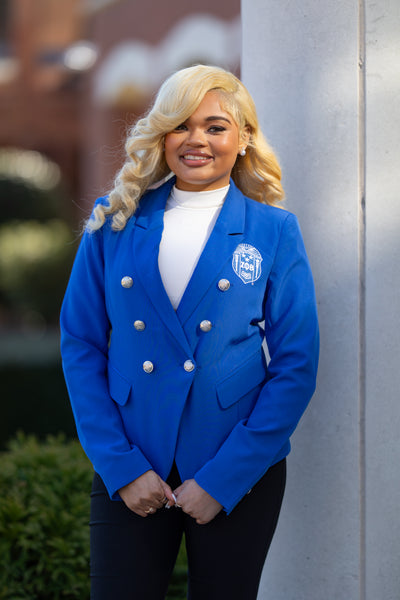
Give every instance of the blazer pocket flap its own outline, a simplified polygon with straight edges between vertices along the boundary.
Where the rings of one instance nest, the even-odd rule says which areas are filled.
[[[258,353],[253,357],[221,381],[217,383],[216,388],[218,400],[222,408],[227,408],[232,405],[264,381],[267,377],[267,373],[262,354]]]
[[[131,383],[113,367],[109,364],[108,371],[108,376],[109,392],[113,400],[122,406],[126,404],[130,393],[131,387]]]

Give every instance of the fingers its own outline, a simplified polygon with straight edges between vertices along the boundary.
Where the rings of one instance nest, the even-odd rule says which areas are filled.
[[[187,480],[180,486],[174,490],[177,500],[174,506],[181,507],[184,512],[196,520],[196,523],[200,525],[204,525],[210,522],[223,508],[221,504],[200,487],[194,479]]]
[[[153,514],[165,504],[168,499],[166,493],[171,494],[170,488],[163,481],[154,471],[149,470],[119,490],[120,496],[128,508],[140,516],[145,517]],[[167,487],[164,494],[164,486]]]
[[[154,481],[154,486],[149,495],[143,502],[147,502],[147,506],[144,510],[145,516],[149,516],[153,514],[158,510],[164,507],[164,506],[168,508],[175,503],[176,498],[171,489],[169,485],[157,475],[155,474],[157,478],[157,481]]]
[[[172,507],[172,506],[176,506],[177,499],[174,493],[172,491],[171,493],[172,499],[168,499],[168,500],[165,506],[168,509]]]
[[[167,499],[163,497],[161,500],[151,499],[142,499],[140,509],[133,511],[143,517],[147,517],[153,515],[160,509],[164,506]]]
[[[165,482],[161,480],[161,484],[163,491],[165,500],[164,504],[169,503],[174,504],[176,500],[176,496],[175,495],[172,491],[170,486]]]
[[[174,495],[177,497],[178,497],[181,492],[185,489],[186,485],[186,481],[179,486],[173,490]]]
[[[164,504],[166,508],[170,508],[175,505],[176,499],[176,497],[171,488],[166,482],[162,481],[162,485],[165,496],[165,500]]]
[[[151,469],[123,488],[119,490],[121,496],[128,508],[142,517],[147,517],[155,514],[156,512],[164,507],[168,509],[174,506],[196,519],[199,524],[204,524],[210,521],[216,515],[209,512],[214,513],[214,502],[218,507],[217,513],[222,507],[197,484],[194,479],[185,481],[173,491],[169,485],[157,474]]]
[[[147,508],[143,509],[145,514],[145,516],[149,516],[153,514],[158,510],[162,508],[167,504],[169,500],[166,495],[162,495],[158,492],[152,496],[142,500],[142,504],[147,504]]]

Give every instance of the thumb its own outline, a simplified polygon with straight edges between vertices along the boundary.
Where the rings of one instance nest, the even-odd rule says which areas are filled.
[[[167,483],[163,482],[162,481],[162,486],[164,495],[168,500],[168,504],[172,505],[175,504],[175,497],[172,491],[170,486]]]

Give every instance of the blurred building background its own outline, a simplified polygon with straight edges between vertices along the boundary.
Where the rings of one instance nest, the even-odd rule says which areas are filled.
[[[136,3],[128,0],[0,0],[0,393],[4,406],[0,429],[0,446],[19,428],[41,434],[63,430],[72,435],[74,431],[59,362],[58,313],[82,224],[95,198],[108,190],[123,159],[125,132],[145,110],[162,81],[174,70],[199,62],[218,64],[239,74],[241,49],[240,0],[205,0],[199,5],[181,0]]]

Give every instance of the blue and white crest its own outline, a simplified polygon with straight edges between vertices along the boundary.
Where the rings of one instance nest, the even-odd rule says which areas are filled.
[[[232,265],[233,269],[236,274],[245,284],[249,283],[253,283],[259,279],[261,275],[261,267],[262,257],[259,251],[251,245],[242,243],[238,245],[233,254]]]

